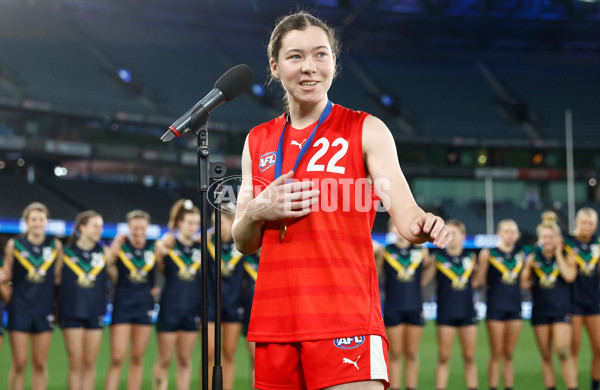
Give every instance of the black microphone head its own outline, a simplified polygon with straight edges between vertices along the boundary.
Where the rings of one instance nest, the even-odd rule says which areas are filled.
[[[217,80],[214,87],[220,90],[225,97],[226,101],[229,101],[234,99],[250,86],[254,78],[253,72],[249,66],[245,64],[240,64],[230,69]]]

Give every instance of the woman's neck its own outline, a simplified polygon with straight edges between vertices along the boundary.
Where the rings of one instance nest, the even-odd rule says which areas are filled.
[[[87,251],[91,250],[95,247],[97,243],[89,238],[87,237],[82,236],[76,241],[76,245],[81,249]]]
[[[29,232],[28,232],[26,236],[27,240],[34,245],[38,245],[42,244],[45,238],[45,235],[43,234],[36,234]]]
[[[498,247],[502,252],[507,253],[511,253],[514,249],[515,245],[514,244],[510,245],[502,242],[499,242]]]
[[[550,249],[544,248],[542,248],[542,253],[546,258],[550,259],[554,257],[555,250],[553,249],[555,248]]]
[[[179,234],[178,239],[183,245],[187,246],[191,246],[193,243],[192,237]]]
[[[130,237],[129,240],[132,246],[137,249],[140,249],[144,247],[146,243],[146,238],[136,239]]]
[[[574,235],[576,239],[580,242],[584,244],[589,242],[591,240],[592,236],[584,236],[579,233],[578,233]]]
[[[328,100],[326,95],[322,100],[315,104],[303,104],[298,102],[294,102],[288,95],[289,109],[289,117],[290,125],[297,129],[302,129],[319,120],[321,114],[325,108]]]
[[[395,246],[401,249],[406,249],[410,247],[411,245],[411,243],[407,241],[396,241],[395,244]]]
[[[455,247],[449,246],[446,251],[449,255],[453,256],[457,256],[461,254],[463,251],[463,247],[461,246],[457,246]]]

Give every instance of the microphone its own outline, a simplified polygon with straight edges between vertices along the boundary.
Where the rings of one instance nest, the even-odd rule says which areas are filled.
[[[240,64],[230,69],[219,78],[216,82],[213,89],[201,100],[171,125],[161,138],[162,142],[169,142],[174,138],[182,135],[189,131],[192,124],[193,119],[204,117],[208,117],[209,113],[223,103],[234,99],[250,86],[254,78],[253,72],[249,66],[245,64]]]

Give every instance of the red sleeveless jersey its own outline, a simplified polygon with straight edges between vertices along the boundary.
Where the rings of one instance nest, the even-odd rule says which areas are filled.
[[[312,180],[320,191],[320,200],[308,216],[287,221],[287,234],[280,240],[280,222],[266,222],[263,236],[261,258],[253,303],[248,340],[263,342],[290,342],[347,337],[368,334],[385,336],[380,305],[379,290],[371,236],[371,231],[378,203],[373,187],[366,177],[362,148],[362,126],[367,114],[334,105],[330,115],[317,130],[311,146],[304,156],[294,174],[294,180]],[[274,178],[278,143],[285,121],[284,115],[258,126],[250,132],[248,141],[252,164],[254,195],[258,195]],[[283,150],[282,173],[290,172],[301,149],[317,123],[304,129],[296,129],[286,126]]]

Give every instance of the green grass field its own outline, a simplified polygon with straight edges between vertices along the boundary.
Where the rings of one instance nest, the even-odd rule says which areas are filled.
[[[540,360],[530,324],[525,321],[515,356],[515,390],[544,389],[540,371]],[[425,326],[420,352],[421,367],[419,388],[425,390],[435,389],[434,382],[434,373],[437,352],[434,321]],[[62,390],[66,388],[67,360],[61,331],[57,329],[54,333],[48,362],[49,370],[49,389]],[[486,371],[489,351],[484,322],[479,325],[477,357],[481,390],[487,389]],[[249,389],[248,370],[248,357],[244,339],[241,338],[237,354],[237,366],[235,384],[235,389]],[[451,364],[448,390],[462,390],[466,388],[463,376],[459,345],[455,342]],[[589,380],[590,351],[587,337],[583,337],[579,375],[580,389],[589,389]],[[10,345],[6,332],[0,354],[0,389],[7,388],[8,374],[11,360]],[[103,389],[105,376],[109,361],[108,329],[106,329],[100,354],[97,365],[98,379],[96,389]],[[145,368],[143,389],[151,389],[151,374],[156,354],[156,340],[154,334],[150,341],[144,364]],[[193,356],[193,364],[196,368],[192,380],[192,389],[200,389],[199,373],[201,349],[199,342]],[[175,387],[175,362],[173,362],[170,372],[170,389]],[[121,389],[126,389],[126,364],[121,379]],[[28,369],[26,387],[30,389],[31,373]],[[565,387],[560,378],[557,383],[558,390]]]

